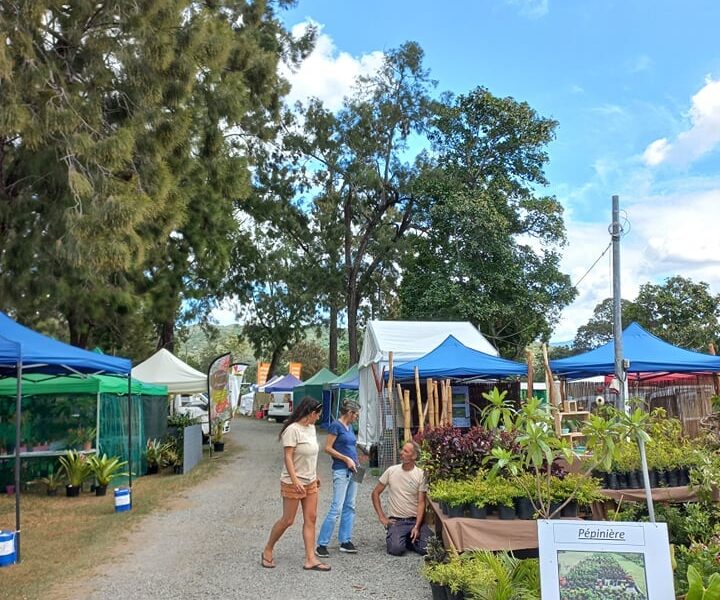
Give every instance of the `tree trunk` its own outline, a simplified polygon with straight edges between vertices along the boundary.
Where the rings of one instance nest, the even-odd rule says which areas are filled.
[[[329,358],[328,356],[329,369],[334,372],[337,372],[338,356],[338,325],[337,327],[338,310],[333,301],[330,310],[329,335]]]
[[[268,379],[275,375],[275,373],[283,348],[278,346],[273,352],[270,363],[270,367],[268,373]]]
[[[74,311],[70,311],[66,316],[69,334],[69,341],[71,345],[81,348],[87,348],[88,338],[89,338],[88,331],[89,330],[88,326],[78,314]]]
[[[358,302],[356,285],[353,280],[348,288],[347,299],[348,339],[350,364],[354,364],[358,362],[359,358],[358,342],[357,337],[357,302]]]
[[[160,334],[157,346],[158,350],[164,348],[173,353],[174,351],[175,336],[174,338],[175,320],[169,320],[164,322],[160,326]]]

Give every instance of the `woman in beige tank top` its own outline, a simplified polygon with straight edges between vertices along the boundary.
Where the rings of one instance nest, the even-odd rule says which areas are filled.
[[[318,492],[320,482],[317,476],[317,459],[319,450],[315,428],[315,424],[319,419],[322,412],[322,404],[314,398],[305,397],[295,408],[292,414],[286,421],[279,435],[284,447],[284,466],[281,476],[281,495],[283,499],[283,515],[272,527],[268,541],[261,555],[261,565],[266,568],[274,568],[274,546],[287,529],[293,524],[299,505],[303,508],[303,538],[305,549],[304,570],[329,571],[331,566],[318,561],[314,552],[315,531],[317,516]]]

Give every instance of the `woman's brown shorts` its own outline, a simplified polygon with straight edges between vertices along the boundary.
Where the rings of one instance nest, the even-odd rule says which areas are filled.
[[[299,493],[296,489],[294,485],[281,482],[281,495],[283,498],[296,499],[301,499],[309,495],[318,493],[318,481],[316,480],[304,486],[304,493]]]

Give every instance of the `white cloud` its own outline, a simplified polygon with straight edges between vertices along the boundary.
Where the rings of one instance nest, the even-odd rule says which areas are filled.
[[[327,108],[334,111],[340,108],[344,97],[350,94],[356,79],[360,75],[376,72],[383,62],[384,54],[380,51],[375,51],[356,58],[346,52],[339,52],[330,36],[322,32],[322,26],[310,20],[294,25],[291,31],[294,36],[300,36],[311,23],[318,28],[319,33],[315,48],[296,71],[291,71],[285,64],[282,68],[282,72],[292,86],[288,99],[289,103],[302,102],[314,96],[322,100]]]
[[[643,190],[643,195],[620,194],[621,209],[627,217],[626,233],[621,242],[621,290],[623,298],[634,300],[641,285],[648,282],[661,283],[668,277],[678,275],[694,280],[707,282],[714,294],[720,292],[720,239],[709,230],[708,223],[720,222],[720,179],[684,180],[675,184],[675,189],[660,193],[650,193],[641,185],[636,188]],[[604,209],[608,218],[591,222],[574,220],[571,209],[566,214],[568,245],[563,258],[562,271],[569,274],[574,285],[584,275],[610,242],[608,228],[611,218],[611,206],[609,196]],[[563,341],[572,340],[578,327],[586,323],[592,315],[596,304],[612,296],[612,251],[608,252],[582,280],[578,287],[578,296],[571,306],[565,309],[553,335],[554,340]],[[645,177],[639,175],[637,179],[642,182]]]
[[[520,15],[530,18],[539,18],[545,16],[549,11],[549,0],[506,0],[510,5],[518,8]]]
[[[658,139],[649,144],[643,155],[645,164],[652,167],[665,163],[677,166],[686,166],[715,149],[720,142],[720,80],[714,80],[709,76],[703,87],[692,98],[692,103],[688,114],[689,128],[677,135],[673,141],[669,141],[665,138]]]

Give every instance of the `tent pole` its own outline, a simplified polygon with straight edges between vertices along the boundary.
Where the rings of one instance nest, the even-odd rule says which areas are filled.
[[[22,396],[22,357],[17,363],[16,383],[17,381],[16,402],[16,423],[15,464],[14,474],[15,484],[15,533],[16,555],[16,562],[21,562],[21,522],[20,499],[21,460],[20,455],[21,436]]]
[[[128,375],[128,467],[129,487],[132,488],[132,377],[130,373]]]

